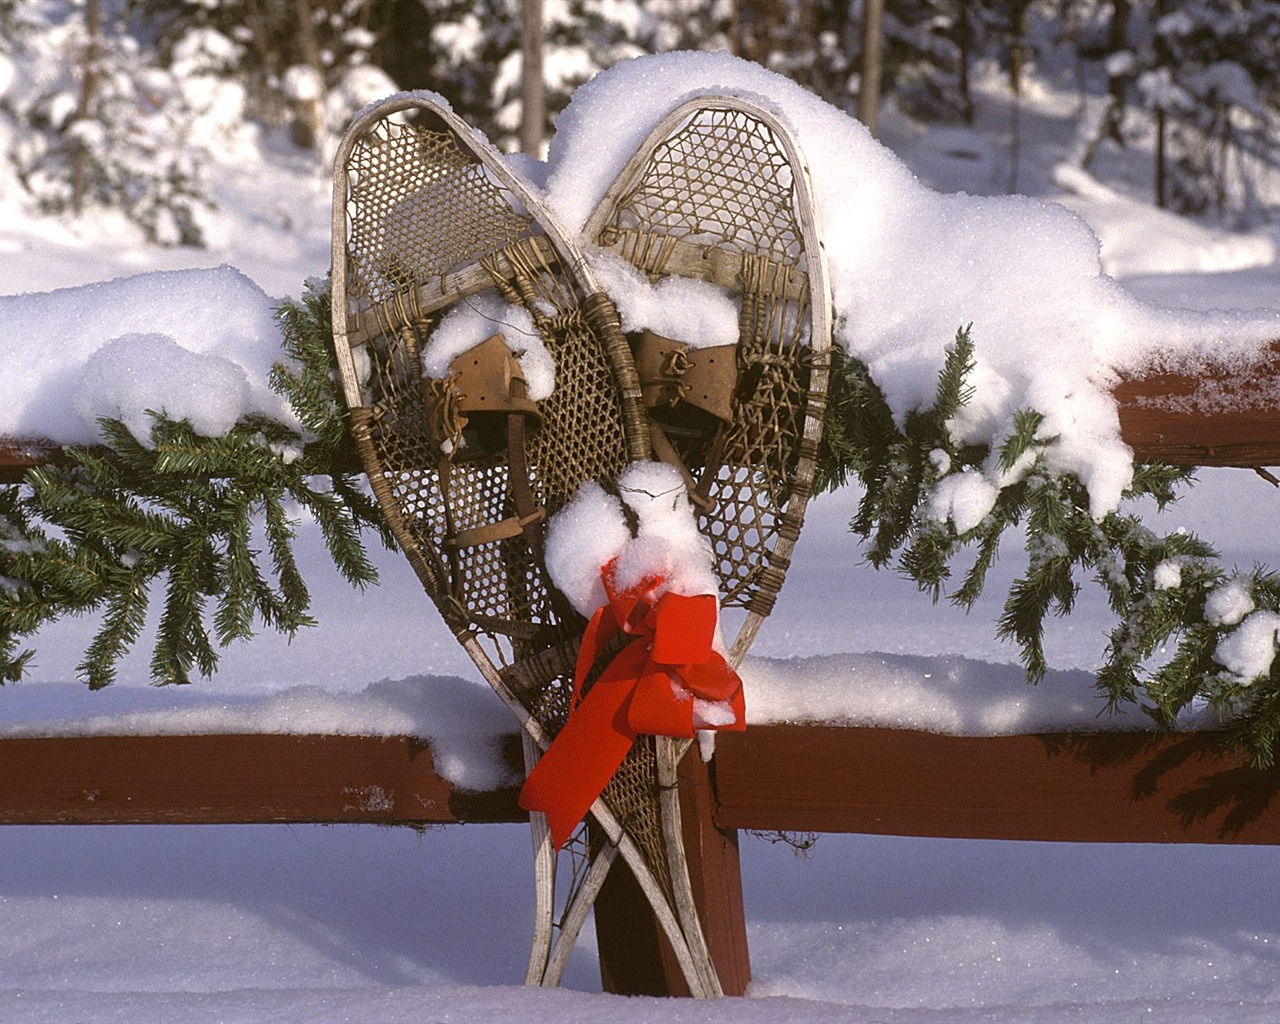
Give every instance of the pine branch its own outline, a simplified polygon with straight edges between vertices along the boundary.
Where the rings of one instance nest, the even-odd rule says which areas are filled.
[[[103,619],[79,666],[79,674],[94,689],[113,682],[119,660],[136,645],[145,625],[152,588],[163,585],[164,594],[151,661],[152,676],[159,682],[186,682],[194,671],[207,677],[217,669],[219,647],[252,636],[256,622],[290,635],[315,621],[307,614],[310,596],[293,551],[296,527],[288,509],[300,508],[314,516],[340,575],[360,588],[377,581],[361,538],[370,529],[389,547],[393,542],[377,505],[350,468],[358,464],[346,428],[345,406],[333,372],[328,295],[313,291],[301,302],[281,305],[282,354],[270,382],[289,402],[306,433],[260,416],[246,417],[222,437],[199,436],[188,423],[152,414],[151,436],[140,440],[119,420],[102,420],[100,429],[108,450],[70,450],[69,465],[30,470],[23,485],[0,491],[0,682],[19,679],[34,655],[18,642],[35,634],[42,623],[70,615],[97,613]],[[311,481],[329,475],[332,489],[323,490]],[[258,535],[265,541],[265,553],[253,546]]]
[[[148,600],[148,585],[150,581],[144,571],[126,572],[109,589],[105,598],[104,622],[93,638],[78,669],[91,689],[101,689],[114,681],[117,663],[135,643],[144,626]]]
[[[1004,473],[1012,472],[1018,464],[1029,457],[1034,457],[1051,439],[1041,438],[1037,435],[1043,422],[1043,415],[1035,410],[1023,409],[1015,411],[1013,419],[1013,431],[1005,441],[999,446],[997,464],[1000,471]]]
[[[882,392],[872,379],[866,365],[835,348],[830,378],[826,415],[815,476],[815,487],[819,494],[847,483],[852,476],[858,476],[868,492],[877,491],[883,482],[884,465],[878,455],[886,450],[898,434],[891,411]]]
[[[929,413],[941,429],[945,427],[945,422],[954,416],[974,397],[974,390],[967,381],[975,366],[974,345],[970,336],[971,324],[958,331],[952,345],[945,350],[945,360],[939,375],[934,404]]]
[[[1136,515],[1116,511],[1096,521],[1090,513],[1087,489],[1076,476],[1053,471],[1045,455],[1057,439],[1043,434],[1044,417],[1032,408],[1014,414],[1008,435],[990,447],[960,447],[950,435],[950,421],[974,395],[967,383],[975,358],[967,329],[958,334],[940,371],[932,407],[911,411],[899,426],[866,367],[852,358],[837,359],[819,477],[828,488],[856,477],[865,490],[850,529],[866,542],[867,561],[878,568],[891,564],[937,602],[955,576],[956,558],[971,551],[972,562],[948,600],[967,609],[980,597],[1004,536],[1011,530],[1023,537],[1028,560],[1026,572],[1012,583],[995,627],[998,636],[1016,644],[1029,680],[1039,680],[1047,670],[1044,641],[1047,616],[1070,614],[1085,579],[1099,585],[1117,617],[1097,683],[1112,708],[1139,702],[1157,724],[1172,728],[1190,705],[1207,701],[1230,725],[1230,735],[1259,765],[1272,763],[1280,722],[1280,657],[1259,679],[1240,679],[1230,669],[1230,639],[1242,622],[1206,621],[1206,596],[1233,579],[1246,588],[1258,612],[1280,614],[1280,579],[1257,568],[1248,574],[1226,573],[1212,548],[1190,533],[1157,534]],[[966,519],[966,533],[935,517],[947,501],[930,501],[951,477],[963,472],[980,472],[998,493],[990,510],[976,526]],[[1163,510],[1193,478],[1185,469],[1154,464],[1137,465],[1124,501],[1150,498]]]

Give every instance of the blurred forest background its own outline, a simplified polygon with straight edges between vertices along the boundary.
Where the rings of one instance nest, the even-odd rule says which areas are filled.
[[[1280,208],[1280,193],[1268,185],[1280,158],[1280,3],[1267,0],[286,0],[0,0],[0,196],[53,216],[76,217],[92,206],[120,209],[153,243],[200,246],[202,214],[214,206],[208,179],[222,160],[257,160],[265,145],[292,146],[325,159],[351,116],[368,102],[402,89],[433,89],[504,149],[539,153],[574,88],[603,68],[639,54],[686,49],[727,50],[789,76],[874,127],[883,104],[921,124],[973,123],[980,84],[1001,87],[1016,117],[1019,100],[1042,64],[1073,78],[1080,99],[1070,160],[1086,171],[1103,147],[1139,147],[1151,154],[1148,198],[1162,207],[1239,228],[1270,224]]]

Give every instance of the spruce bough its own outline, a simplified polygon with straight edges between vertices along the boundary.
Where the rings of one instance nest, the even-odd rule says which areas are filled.
[[[947,351],[931,408],[908,413],[900,427],[864,364],[837,352],[818,474],[818,487],[827,491],[856,477],[865,492],[849,528],[864,540],[867,560],[877,568],[893,566],[936,602],[943,597],[968,610],[981,594],[1002,537],[1011,530],[1023,535],[1027,558],[1026,571],[1012,583],[997,624],[997,635],[1016,644],[1029,681],[1039,682],[1047,668],[1043,644],[1047,616],[1070,614],[1084,579],[1101,586],[1117,619],[1097,682],[1110,708],[1137,703],[1161,727],[1173,728],[1189,707],[1208,704],[1225,724],[1227,740],[1245,749],[1257,767],[1272,766],[1280,721],[1280,660],[1264,660],[1265,670],[1246,677],[1226,651],[1254,614],[1263,616],[1251,639],[1263,634],[1280,605],[1280,578],[1263,570],[1227,571],[1210,545],[1187,532],[1155,533],[1137,514],[1116,510],[1099,519],[1090,514],[1087,490],[1075,475],[1052,472],[1045,455],[1054,438],[1042,435],[1043,416],[1031,409],[1015,414],[1009,435],[991,447],[958,445],[947,424],[973,396],[966,382],[973,367],[973,343],[964,328]],[[990,511],[978,523],[959,529],[932,501],[946,479],[965,473],[982,473],[1000,483]],[[1162,511],[1193,478],[1187,469],[1139,463],[1121,506],[1147,497]],[[1212,602],[1227,587],[1242,595],[1237,615],[1216,614]],[[963,552],[965,569],[956,570]]]
[[[162,590],[150,671],[156,683],[186,683],[195,671],[207,678],[217,669],[219,648],[253,635],[257,622],[289,635],[311,623],[309,593],[293,552],[297,513],[306,512],[317,522],[335,567],[350,584],[361,588],[377,580],[360,535],[370,529],[392,544],[375,501],[362,490],[345,426],[345,410],[332,373],[328,294],[314,289],[299,303],[287,302],[278,309],[285,358],[275,365],[270,385],[288,400],[303,427],[302,433],[262,416],[245,417],[223,437],[200,436],[185,422],[154,415],[149,443],[141,443],[119,420],[101,420],[105,448],[69,449],[67,464],[29,470],[22,485],[0,488],[0,681],[17,681],[35,654],[21,645],[46,621],[95,612],[102,622],[77,669],[91,689],[111,684],[120,658],[139,640],[155,591]]]

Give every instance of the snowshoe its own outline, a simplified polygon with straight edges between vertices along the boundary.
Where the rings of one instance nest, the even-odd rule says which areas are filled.
[[[583,236],[599,276],[617,304],[634,350],[654,457],[673,465],[684,477],[703,532],[713,548],[724,609],[740,609],[741,621],[729,658],[736,665],[745,654],[782,585],[812,490],[830,366],[831,306],[825,254],[804,160],[787,127],[760,105],[740,98],[702,97],[675,108],[653,130],[613,183],[587,223]]]
[[[354,440],[386,519],[428,594],[485,679],[521,720],[529,771],[570,716],[585,620],[549,579],[542,556],[546,526],[587,481],[615,481],[630,462],[648,456],[647,429],[633,363],[613,308],[574,243],[483,138],[430,96],[415,94],[393,98],[364,111],[343,138],[335,164],[332,280],[335,347]],[[589,811],[596,827],[578,829],[569,845],[582,862],[557,906],[555,854],[544,814],[533,814],[537,900],[535,934],[527,982],[554,985],[609,867],[620,853],[642,886],[696,996],[720,992],[695,918],[672,908],[692,906],[682,862],[673,869],[663,854],[653,742],[639,740]]]
[[[660,121],[610,186],[583,231],[596,273],[618,306],[637,366],[653,458],[672,466],[684,482],[702,534],[710,545],[723,609],[736,610],[740,622],[727,661],[736,668],[776,602],[812,491],[830,367],[831,303],[825,256],[806,166],[787,127],[756,103],[737,98],[704,96],[681,105]],[[684,855],[679,825],[677,769],[690,741],[661,735],[655,741],[667,860],[678,864]]]

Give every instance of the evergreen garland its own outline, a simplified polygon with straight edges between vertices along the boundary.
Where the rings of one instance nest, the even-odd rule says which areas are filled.
[[[135,644],[145,624],[153,591],[164,586],[150,673],[157,683],[187,683],[193,670],[207,677],[217,669],[218,648],[253,635],[256,621],[289,635],[314,621],[308,616],[309,594],[292,551],[297,510],[315,518],[336,568],[349,583],[361,588],[377,580],[360,538],[363,530],[374,529],[389,546],[392,542],[375,501],[362,490],[345,425],[345,408],[333,374],[328,290],[311,289],[300,304],[286,301],[277,311],[285,357],[275,366],[270,385],[288,400],[305,429],[303,434],[262,416],[245,417],[224,437],[201,437],[188,423],[154,415],[149,443],[141,443],[119,420],[101,420],[106,448],[68,450],[68,464],[30,469],[22,485],[0,488],[0,682],[19,680],[34,654],[19,644],[47,621],[96,611],[103,620],[77,670],[92,689],[111,684],[120,658]]]
[[[30,469],[21,485],[0,488],[0,683],[20,679],[34,654],[20,645],[44,623],[70,614],[99,613],[103,621],[78,668],[92,689],[112,683],[119,660],[140,638],[155,589],[164,587],[150,671],[157,682],[184,682],[217,669],[219,647],[252,636],[257,621],[289,635],[308,623],[309,594],[292,552],[297,509],[316,519],[337,570],[356,588],[376,580],[360,537],[371,528],[388,547],[394,544],[375,501],[361,486],[333,364],[328,290],[311,289],[300,303],[286,302],[278,310],[285,358],[276,364],[270,385],[290,402],[304,432],[260,416],[246,417],[222,437],[199,436],[188,423],[154,415],[150,439],[143,444],[118,420],[101,421],[106,448],[68,450],[67,464]],[[965,328],[947,350],[931,407],[909,413],[899,424],[865,365],[837,350],[818,469],[818,490],[831,490],[856,478],[865,491],[850,528],[866,542],[867,559],[876,569],[893,565],[924,592],[968,609],[979,598],[1005,532],[1017,527],[1025,538],[1028,566],[1007,594],[996,632],[1017,645],[1030,682],[1040,680],[1047,668],[1043,646],[1045,617],[1070,613],[1084,576],[1101,585],[1117,618],[1098,683],[1112,706],[1138,702],[1157,724],[1172,728],[1188,707],[1203,701],[1228,723],[1228,734],[1260,767],[1273,764],[1280,727],[1280,664],[1273,658],[1280,635],[1280,577],[1258,568],[1246,573],[1222,568],[1213,549],[1190,533],[1156,534],[1136,514],[1117,511],[1095,520],[1080,479],[1050,470],[1041,414],[1027,409],[1015,415],[1009,434],[996,445],[961,445],[953,437],[950,422],[972,397],[973,345]],[[968,474],[980,475],[995,491],[982,521],[959,528],[938,495]],[[1148,497],[1164,508],[1192,478],[1186,469],[1139,464],[1124,501]],[[1238,673],[1242,664],[1259,670],[1250,678]]]
[[[1101,586],[1116,617],[1098,682],[1111,707],[1136,703],[1159,725],[1171,729],[1188,708],[1207,703],[1227,725],[1228,740],[1244,748],[1257,766],[1271,766],[1280,729],[1280,660],[1274,659],[1280,627],[1280,577],[1258,568],[1246,573],[1223,568],[1214,549],[1190,533],[1156,534],[1138,515],[1117,510],[1098,520],[1089,513],[1088,492],[1077,476],[1050,471],[1044,454],[1054,438],[1041,435],[1042,417],[1031,409],[1016,414],[1010,434],[995,446],[961,446],[954,441],[947,423],[973,395],[965,382],[973,366],[973,345],[965,328],[947,351],[932,407],[908,414],[900,427],[864,364],[837,351],[818,475],[819,490],[830,490],[856,477],[866,491],[849,527],[866,542],[867,560],[878,569],[892,564],[936,601],[941,598],[962,552],[968,552],[967,565],[947,600],[968,610],[981,593],[1003,534],[1018,527],[1026,544],[1027,570],[1012,583],[997,624],[997,635],[1015,643],[1031,683],[1045,675],[1044,626],[1048,614],[1069,614],[1085,577]],[[981,521],[962,530],[934,504],[941,485],[967,473],[981,473],[1000,484],[991,509]],[[1122,504],[1149,497],[1162,511],[1192,479],[1187,469],[1140,463]],[[1231,587],[1235,613],[1218,615],[1211,603]],[[1249,678],[1236,673],[1242,666],[1265,669]],[[1262,646],[1262,658],[1237,651]]]

